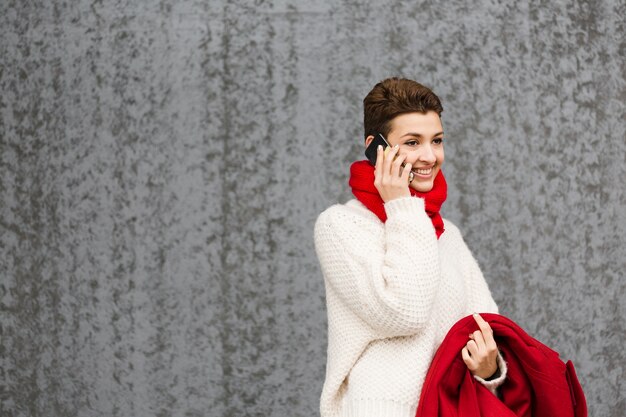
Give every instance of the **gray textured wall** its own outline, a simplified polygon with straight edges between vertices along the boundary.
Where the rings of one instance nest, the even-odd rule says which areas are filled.
[[[625,371],[626,169],[624,31],[624,1],[485,2],[475,5],[455,0],[437,6],[425,1],[249,1],[205,0],[29,2],[0,1],[0,414],[4,416],[316,416],[325,367],[326,325],[323,283],[313,249],[312,229],[316,216],[330,204],[351,198],[346,182],[349,163],[362,155],[361,100],[377,80],[392,75],[408,76],[433,87],[443,100],[449,198],[442,211],[462,228],[503,312],[576,365],[593,416],[623,416],[626,408]]]

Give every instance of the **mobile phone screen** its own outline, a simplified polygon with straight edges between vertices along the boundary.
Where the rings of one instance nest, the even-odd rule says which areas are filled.
[[[390,146],[386,140],[381,133],[377,133],[374,138],[365,151],[365,155],[372,165],[376,165],[377,153],[377,149],[378,145],[382,145],[384,151],[386,147]]]

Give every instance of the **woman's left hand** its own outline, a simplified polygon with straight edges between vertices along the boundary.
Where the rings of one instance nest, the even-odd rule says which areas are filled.
[[[496,343],[493,336],[493,331],[487,322],[478,314],[474,314],[473,316],[480,329],[469,335],[470,339],[462,350],[462,357],[464,362],[472,374],[481,378],[486,379],[494,375],[498,368],[497,362],[498,350]]]

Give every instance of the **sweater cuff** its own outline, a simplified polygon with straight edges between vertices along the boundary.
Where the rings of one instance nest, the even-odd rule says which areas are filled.
[[[388,218],[402,213],[409,213],[418,212],[425,213],[425,202],[423,198],[411,196],[407,196],[394,199],[384,203],[384,207]]]
[[[497,361],[498,369],[495,373],[500,375],[493,379],[484,379],[478,376],[474,375],[474,378],[487,388],[492,393],[497,396],[497,388],[505,382],[507,371],[507,366],[505,361],[500,352],[498,352]]]

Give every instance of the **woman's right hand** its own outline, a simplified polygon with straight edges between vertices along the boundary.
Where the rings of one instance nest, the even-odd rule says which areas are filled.
[[[410,196],[409,185],[409,174],[411,170],[411,164],[407,163],[402,169],[402,164],[406,158],[407,154],[403,154],[395,158],[399,150],[399,146],[396,145],[387,152],[383,151],[382,146],[378,145],[375,169],[375,179],[374,184],[381,197],[385,203],[394,199]]]

